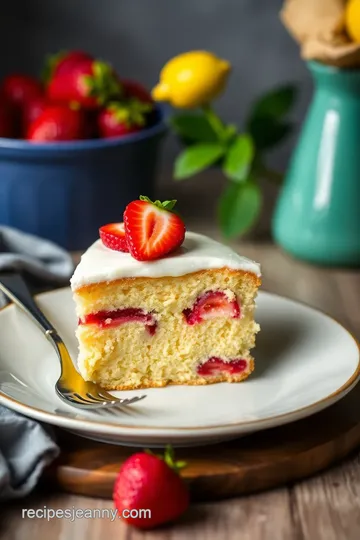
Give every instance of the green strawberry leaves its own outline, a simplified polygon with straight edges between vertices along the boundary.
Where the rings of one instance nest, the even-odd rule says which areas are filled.
[[[176,461],[175,459],[175,455],[173,447],[171,445],[167,445],[165,449],[164,456],[164,460],[167,465],[177,473],[187,465],[188,464],[184,461]]]
[[[107,105],[107,109],[113,114],[115,118],[118,122],[123,123],[129,127],[135,125],[141,127],[145,125],[147,120],[146,116],[153,108],[152,104],[142,102],[136,98],[132,98],[125,101],[117,101],[111,102]]]
[[[62,50],[57,53],[51,55],[47,55],[45,59],[45,64],[42,70],[40,77],[42,82],[47,85],[51,78],[58,63],[67,55],[68,51]]]
[[[177,200],[167,200],[163,202],[159,201],[161,200],[152,201],[146,196],[140,195],[139,200],[144,201],[154,205],[163,210],[170,211],[172,211],[177,202]]]
[[[164,461],[172,470],[178,474],[180,470],[187,466],[187,463],[184,461],[179,461],[175,460],[175,453],[173,448],[170,444],[165,447],[164,455],[156,454],[149,449],[145,449],[144,452],[148,454],[156,457]]]
[[[105,62],[99,61],[94,61],[92,65],[92,75],[82,75],[83,82],[86,86],[90,97],[96,97],[99,104],[103,105],[110,100],[122,98],[123,90],[122,85],[115,75],[114,71],[111,65]]]

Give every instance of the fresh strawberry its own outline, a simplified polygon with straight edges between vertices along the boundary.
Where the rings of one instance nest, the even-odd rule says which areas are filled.
[[[236,359],[225,362],[225,361],[221,359],[216,357],[212,357],[204,363],[197,367],[197,374],[203,377],[212,376],[216,376],[222,374],[227,373],[231,375],[235,375],[241,373],[246,369],[247,365],[247,361],[244,359]]]
[[[22,113],[22,120],[23,132],[26,136],[26,134],[30,126],[42,113],[49,105],[48,101],[45,95],[40,95],[30,99],[27,102],[24,106]]]
[[[46,60],[45,66],[43,72],[43,77],[44,82],[48,83],[55,75],[59,75],[69,73],[77,63],[83,60],[93,60],[93,58],[87,53],[83,51],[71,50],[69,51],[61,51],[54,55],[50,55]]]
[[[101,227],[99,230],[99,234],[103,244],[107,247],[113,250],[118,251],[125,252],[129,252],[125,235],[124,223],[112,223]]]
[[[123,464],[116,479],[113,492],[114,503],[123,520],[127,523],[140,529],[150,529],[174,520],[184,513],[189,504],[189,495],[187,487],[179,475],[179,470],[186,465],[182,462],[175,462],[172,449],[168,446],[163,459],[148,452],[137,453],[128,458]],[[142,510],[150,510],[151,515],[147,515],[135,517],[128,517],[132,510]]]
[[[129,250],[132,256],[136,259],[140,261],[152,260],[161,258],[177,249],[183,243],[185,235],[185,225],[179,216],[171,212],[176,203],[176,200],[166,201],[162,203],[159,201],[152,202],[148,197],[140,196],[140,200],[136,200],[130,203],[126,208],[124,212],[124,221],[126,237]]]
[[[138,82],[134,80],[126,79],[120,79],[124,89],[124,93],[127,98],[135,98],[144,103],[152,104],[154,103],[152,97],[150,93],[143,85]]]
[[[17,117],[13,107],[4,100],[0,100],[0,138],[14,138],[18,136],[18,128]]]
[[[46,108],[41,114],[30,126],[27,133],[27,139],[32,142],[44,142],[69,141],[87,138],[86,123],[86,118],[83,110],[73,109],[65,105],[53,105]]]
[[[184,309],[184,314],[187,324],[194,325],[202,322],[202,321],[221,317],[236,318],[240,318],[240,310],[239,305],[236,299],[229,299],[225,292],[219,291],[208,291],[199,297],[198,297],[192,308]]]
[[[91,59],[85,59],[75,62],[71,69],[63,71],[54,75],[50,81],[47,90],[48,96],[52,101],[70,103],[75,102],[88,109],[96,109],[110,99],[116,97],[120,97],[122,93],[122,88],[112,68],[109,64]]]
[[[13,105],[22,110],[26,103],[35,98],[43,94],[43,89],[41,83],[32,77],[26,75],[16,74],[8,76],[4,79],[0,90],[1,94],[5,96],[6,100]]]
[[[143,103],[136,99],[132,99],[125,103],[115,102],[109,103],[105,108],[100,111],[98,118],[98,128],[101,137],[106,138],[119,137],[140,131],[146,124],[146,115],[152,108],[147,104]]]

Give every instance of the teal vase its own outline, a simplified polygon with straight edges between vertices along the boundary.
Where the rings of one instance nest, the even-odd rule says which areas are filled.
[[[279,196],[273,219],[273,235],[276,242],[288,252],[294,256],[313,263],[331,266],[360,266],[360,70],[344,70],[309,61],[308,65],[314,79],[315,87],[314,96],[288,170],[283,188]]]

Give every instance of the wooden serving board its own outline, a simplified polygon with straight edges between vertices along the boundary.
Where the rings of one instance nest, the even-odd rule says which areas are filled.
[[[176,452],[177,459],[186,460],[188,465],[181,473],[189,484],[193,500],[215,500],[260,491],[305,478],[318,472],[346,457],[360,445],[360,383],[342,400],[324,411],[303,420],[277,428],[264,431],[232,441],[198,448],[179,448]],[[59,488],[71,493],[106,498],[111,498],[116,475],[123,461],[130,455],[140,450],[94,442],[59,431],[59,440],[62,447],[61,458],[48,470],[48,480],[55,481]]]

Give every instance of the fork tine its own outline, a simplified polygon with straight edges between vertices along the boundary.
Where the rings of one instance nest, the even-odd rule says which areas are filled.
[[[111,400],[111,401],[115,400],[119,400],[120,399],[112,395],[108,392],[104,390],[101,390],[101,392],[98,392],[98,395],[102,398],[106,400]]]
[[[143,400],[146,396],[147,395],[143,395],[139,396],[136,396],[132,398],[128,399],[127,405]]]
[[[145,398],[147,395],[136,396],[132,398],[118,398],[105,391],[89,393],[89,392],[85,395],[74,392],[60,392],[60,396],[69,403],[81,408],[98,409],[115,408],[118,406],[119,408],[124,407],[141,400]]]
[[[103,399],[101,402],[90,397],[90,395],[87,399],[85,396],[75,393],[73,395],[80,401],[86,403],[93,403],[100,404],[104,403]]]
[[[90,393],[86,393],[86,395],[89,399],[103,403],[107,401],[107,399],[103,398],[100,394],[94,395]]]

